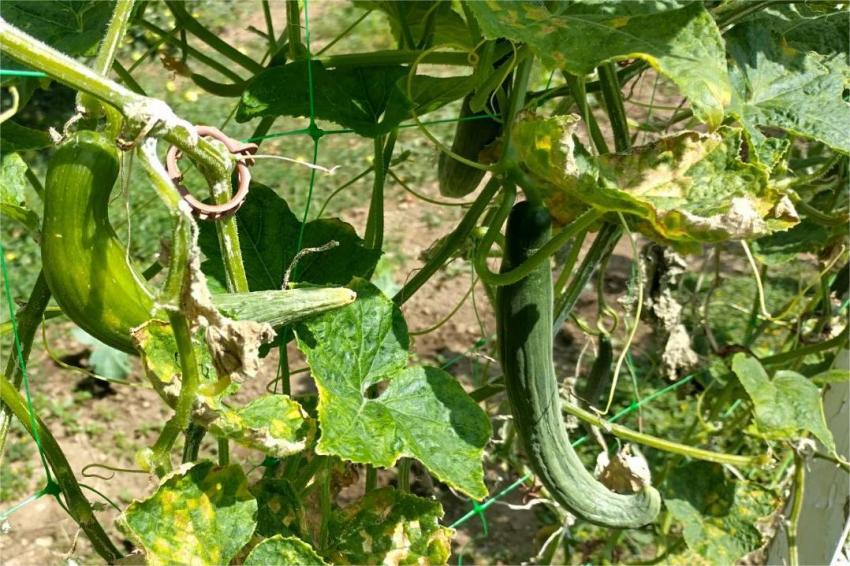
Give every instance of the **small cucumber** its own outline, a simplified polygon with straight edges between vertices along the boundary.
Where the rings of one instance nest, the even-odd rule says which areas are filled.
[[[469,108],[471,94],[464,98],[451,149],[455,153],[467,159],[477,162],[481,151],[498,138],[502,130],[501,123],[489,117],[475,118],[486,114],[480,113],[476,114]],[[453,198],[459,198],[465,196],[475,190],[485,175],[485,171],[460,162],[445,153],[441,152],[438,161],[438,174],[439,190],[442,195]]]
[[[573,513],[588,521],[609,527],[636,528],[652,522],[660,510],[660,496],[654,488],[648,487],[633,495],[618,494],[608,490],[586,470],[570,443],[561,413],[558,383],[552,359],[553,284],[550,263],[545,261],[517,283],[498,287],[496,291],[497,329],[501,363],[514,424],[532,468],[554,499]],[[547,209],[525,201],[514,206],[508,219],[505,250],[501,270],[505,273],[522,263],[550,238],[551,220]]]

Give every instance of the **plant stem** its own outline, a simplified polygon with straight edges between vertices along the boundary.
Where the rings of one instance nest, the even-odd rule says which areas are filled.
[[[219,466],[223,467],[229,465],[230,459],[229,440],[225,438],[217,438],[218,450],[218,454]]]
[[[174,16],[179,26],[193,34],[211,48],[247,70],[255,74],[263,70],[263,66],[233,47],[196,20],[185,8],[183,3],[172,0],[166,0],[166,4]]]
[[[606,63],[597,68],[602,93],[610,121],[615,144],[616,152],[627,152],[631,146],[628,124],[623,102],[621,89],[614,63]]]
[[[288,39],[289,59],[293,61],[303,59],[306,54],[306,50],[301,41],[300,10],[298,0],[286,0],[286,34]]]
[[[51,294],[42,270],[40,271],[26,304],[16,315],[18,339],[21,350],[21,360],[18,359],[17,346],[13,347],[6,363],[4,375],[9,376],[15,390],[19,390],[23,377],[23,372],[30,354],[34,337],[50,298]],[[0,462],[2,462],[12,417],[10,408],[4,404],[0,408]]]
[[[331,457],[325,457],[325,464],[320,481],[320,508],[321,518],[319,538],[319,547],[323,550],[328,547],[328,526],[332,509],[331,479],[333,460]]]
[[[797,532],[798,524],[802,510],[805,487],[805,458],[798,453],[795,453],[794,460],[795,467],[792,505],[787,524],[789,559],[790,566],[799,566],[799,560],[797,542]]]
[[[503,116],[503,131],[502,138],[504,146],[499,164],[504,165],[512,161],[513,157],[510,145],[513,123],[524,105],[534,59],[533,54],[524,46],[518,51],[517,55],[519,62],[516,69],[513,83],[511,87],[508,103]]]
[[[568,403],[561,404],[565,412],[616,436],[636,443],[672,453],[696,459],[739,467],[760,466],[767,464],[764,456],[742,456],[711,451],[693,447],[635,431],[602,419],[590,412]]]
[[[185,442],[182,457],[182,463],[188,463],[197,461],[198,456],[201,443],[206,433],[206,428],[193,422],[190,422],[185,432]]]
[[[193,58],[210,68],[218,72],[225,77],[237,83],[244,82],[245,79],[225,65],[192,47],[181,43],[180,39],[174,36],[174,30],[169,32],[146,20],[142,20],[141,25],[146,29],[157,35],[164,41],[178,48],[185,48],[186,52]]]
[[[124,36],[132,11],[134,0],[117,0],[105,37],[101,44],[93,66],[95,72],[103,76],[107,75],[115,58],[119,46]],[[86,113],[95,114],[100,107],[99,101],[90,95],[81,92],[78,96],[78,106],[82,107]]]
[[[397,128],[386,136],[376,136],[374,140],[374,148],[373,165],[374,171],[373,186],[368,217],[364,237],[364,242],[367,247],[380,250],[382,248],[384,231],[384,190],[388,165],[391,159],[397,136]]]
[[[47,74],[67,86],[94,96],[118,109],[127,118],[131,131],[142,131],[153,125],[149,135],[162,137],[176,146],[196,162],[210,185],[218,179],[229,179],[231,158],[204,139],[199,139],[193,126],[175,115],[172,109],[162,101],[138,95],[125,87],[98,74],[84,65],[23,32],[0,18],[0,48],[5,54]]]
[[[496,177],[492,177],[481,191],[469,209],[454,230],[445,238],[426,263],[396,294],[393,298],[393,302],[400,306],[412,297],[415,292],[425,284],[435,272],[439,270],[467,239],[474,229],[478,219],[501,186],[501,180]]]
[[[398,489],[403,492],[410,492],[410,473],[412,464],[412,460],[409,458],[401,458],[398,464]]]
[[[381,50],[365,53],[350,53],[313,58],[313,61],[318,61],[326,68],[338,68],[370,67],[394,65],[410,65],[417,61],[424,51],[418,50]],[[419,60],[419,64],[427,64],[461,66],[470,66],[469,57],[467,53],[431,51]]]
[[[268,50],[268,54],[274,54],[277,50],[276,38],[271,11],[269,4],[269,0],[262,0],[261,2],[265,21],[269,45]]]
[[[157,475],[161,477],[171,469],[170,452],[178,435],[182,430],[186,429],[191,421],[191,414],[200,380],[197,362],[192,344],[191,333],[188,323],[183,314],[169,311],[169,318],[177,346],[181,370],[181,388],[175,408],[175,414],[166,423],[160,435],[152,449],[151,462]]]
[[[377,487],[377,470],[371,465],[367,465],[366,469],[365,488],[365,494],[375,490]]]
[[[850,325],[848,325],[836,336],[826,341],[801,347],[790,351],[777,354],[760,359],[760,363],[764,366],[770,366],[781,365],[789,361],[809,355],[815,354],[835,347],[842,346],[847,347],[848,341],[848,336],[850,336]]]
[[[29,413],[25,401],[9,381],[5,375],[0,375],[0,397],[31,436],[38,437],[45,457],[64,496],[68,511],[88,537],[95,551],[109,563],[114,563],[123,556],[110,539],[96,517],[90,504],[82,492],[69,463],[54,437],[39,418]]]
[[[595,268],[611,253],[622,235],[622,228],[617,224],[605,223],[597,234],[587,253],[564,291],[555,300],[553,333],[557,334],[565,320],[570,315],[584,288],[592,275]]]
[[[578,77],[564,71],[564,77],[571,92],[574,100],[584,121],[594,145],[598,153],[603,154],[610,153],[607,144],[596,120],[587,102],[586,80],[585,77]]]

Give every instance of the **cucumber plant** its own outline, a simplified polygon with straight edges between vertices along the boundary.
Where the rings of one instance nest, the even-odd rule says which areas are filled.
[[[446,521],[442,504],[454,494],[479,501],[504,494],[496,477],[536,479],[531,491],[546,505],[536,562],[696,561],[734,562],[766,544],[756,524],[780,513],[787,485],[793,495],[786,522],[790,563],[813,556],[797,534],[808,457],[820,458],[848,471],[846,443],[828,428],[820,394],[847,377],[831,367],[847,348],[848,173],[847,10],[829,3],[716,1],[650,3],[594,2],[356,2],[339,13],[353,16],[320,51],[310,46],[311,2],[263,0],[231,7],[244,15],[256,10],[266,27],[239,48],[211,25],[216,4],[82,1],[43,4],[10,0],[0,6],[1,84],[13,105],[2,112],[2,218],[38,240],[40,274],[25,306],[2,328],[17,339],[0,380],[0,462],[13,418],[37,441],[48,480],[41,493],[55,494],[107,563],[124,559],[28,392],[26,366],[37,327],[48,317],[62,317],[110,346],[134,355],[170,414],[153,443],[133,456],[158,485],[122,510],[119,527],[149,564],[447,563],[453,533],[468,517]],[[492,379],[469,393],[463,380],[414,358],[402,306],[457,257],[469,262],[495,316]],[[253,125],[252,139],[309,135],[314,155],[305,211],[293,207],[253,161],[283,155],[247,155],[237,140],[211,141],[162,100],[147,95],[149,55],[159,51],[161,64],[192,84],[196,104],[236,97],[232,112],[208,117]],[[431,206],[461,205],[462,215],[432,246],[392,298],[379,291],[376,265],[391,234],[385,212],[405,168],[436,157],[433,180],[442,197],[469,199],[462,203],[425,197]],[[372,153],[369,167],[330,195],[355,194],[359,178],[372,175],[364,226],[310,213],[320,142],[338,133],[365,138]],[[172,231],[162,263],[141,272],[107,214],[118,178],[128,178],[138,162]],[[196,171],[186,183],[206,182],[216,209],[227,208],[232,180],[254,167],[256,178],[240,208],[207,220],[193,217],[169,151],[168,169],[161,164],[160,140],[170,143]],[[51,80],[79,93],[67,124],[46,123],[28,112]],[[556,337],[566,330],[599,343],[594,361],[568,383]],[[295,395],[288,346],[291,341],[304,355],[316,395]],[[604,285],[624,249],[632,249],[630,276],[616,303]],[[244,383],[269,370],[265,356],[274,348],[279,361],[267,394],[234,396]],[[434,479],[441,501],[412,494],[411,471]],[[609,437],[644,446],[646,460],[627,445],[615,456],[605,453]],[[380,49],[345,50],[377,41],[378,12],[389,25]],[[278,135],[272,125],[280,118],[308,118],[305,125]],[[589,436],[572,440],[564,413],[583,421]],[[596,321],[581,305],[595,276]],[[145,44],[135,63],[122,44]],[[637,425],[611,424],[640,410]],[[134,237],[156,242],[162,234],[134,231]],[[356,497],[339,493],[361,477]],[[201,442],[214,436],[215,455]]]

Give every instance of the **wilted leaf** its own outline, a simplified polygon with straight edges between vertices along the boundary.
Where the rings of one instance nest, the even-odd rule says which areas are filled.
[[[274,395],[268,394],[253,400],[245,406],[234,410],[224,409],[218,418],[210,424],[210,429],[214,434],[231,439],[241,444],[261,451],[271,456],[281,458],[304,450],[315,436],[315,424],[306,414],[297,402],[284,395]]]
[[[309,544],[295,537],[284,537],[277,535],[259,543],[250,553],[244,562],[244,566],[281,566],[328,565]]]
[[[607,154],[594,157],[587,153],[573,135],[578,120],[577,116],[562,116],[546,119],[534,118],[518,122],[513,131],[514,147],[520,160],[529,173],[543,181],[544,197],[554,215],[563,221],[569,221],[577,212],[580,202],[604,212],[617,211],[641,220],[638,228],[648,236],[665,241],[682,243],[709,242],[747,238],[792,226],[796,221],[796,213],[790,203],[769,186],[767,173],[762,166],[743,162],[739,157],[740,131],[726,128],[711,134],[686,131],[664,137],[649,145],[634,148],[627,153]]]
[[[329,524],[329,539],[333,542],[327,554],[335,564],[423,564],[438,565],[447,563],[450,552],[451,529],[440,526],[439,520],[444,514],[439,502],[424,499],[388,488],[371,491],[354,504],[334,513]]]
[[[713,127],[719,126],[731,97],[722,38],[714,20],[701,3],[596,1],[586,2],[533,3],[519,0],[514,1],[469,2],[485,36],[490,39],[501,37],[528,44],[544,63],[579,76],[587,75],[604,62],[636,58],[643,59],[675,83],[685,97],[691,101],[696,116]]]
[[[830,452],[835,452],[835,445],[832,434],[826,423],[820,389],[804,376],[792,371],[782,370],[778,371],[771,380],[758,360],[739,352],[733,358],[732,369],[754,403],[755,419],[759,432],[770,438],[794,440],[799,437],[802,431],[811,432],[824,444]]]
[[[674,469],[665,497],[665,505],[676,520],[682,524],[684,538],[690,550],[699,554],[713,564],[734,564],[739,558],[763,545],[763,537],[755,524],[775,510],[776,499],[775,495],[752,483],[727,480],[722,465],[695,461]]]
[[[155,493],[147,499],[131,503],[125,511],[124,518],[130,534],[144,550],[149,565],[227,564],[250,539],[256,525],[257,502],[250,493],[244,472],[237,464],[219,468],[208,461],[185,467],[165,477]]]
[[[485,414],[450,375],[436,367],[408,366],[408,336],[406,326],[398,308],[372,285],[364,281],[359,281],[353,286],[359,298],[350,306],[325,314],[296,326],[299,348],[305,353],[319,391],[319,418],[321,435],[317,448],[318,453],[336,455],[349,460],[385,467],[392,466],[401,455],[417,458],[438,478],[473,497],[480,498],[486,495],[481,464],[482,450],[490,436],[490,424]]]

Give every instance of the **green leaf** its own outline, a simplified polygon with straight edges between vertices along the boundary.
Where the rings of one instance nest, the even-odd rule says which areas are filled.
[[[129,355],[106,344],[98,340],[79,328],[75,328],[72,333],[76,341],[91,347],[91,354],[89,358],[89,364],[93,373],[110,380],[122,381],[130,372],[131,368]]]
[[[724,108],[732,99],[725,61],[723,40],[713,19],[700,2],[689,3],[681,7],[676,3],[623,2],[615,1],[555,3],[551,13],[542,3],[532,3],[519,0],[470,2],[469,6],[474,13],[485,36],[490,39],[504,37],[517,42],[527,43],[546,65],[562,69],[579,76],[589,74],[600,64],[610,61],[641,58],[675,83],[685,97],[690,100],[696,116],[713,127],[719,126],[723,118]]]
[[[392,466],[401,455],[417,458],[439,479],[475,498],[487,495],[481,463],[482,451],[490,436],[490,425],[487,416],[450,375],[438,368],[417,366],[407,367],[409,341],[406,326],[398,308],[372,285],[362,280],[353,284],[359,298],[351,305],[295,326],[299,348],[305,353],[319,391],[319,418],[321,433],[316,452],[383,467]],[[377,385],[377,393],[370,392]]]
[[[405,66],[383,66],[331,69],[325,69],[319,61],[313,61],[310,75],[306,62],[298,61],[263,71],[252,80],[243,94],[236,115],[237,121],[242,122],[261,116],[310,116],[311,110],[308,88],[280,88],[280,85],[307,85],[312,79],[314,102],[312,109],[316,118],[332,121],[365,137],[373,137],[387,133],[411,116],[414,108],[418,114],[426,113],[463,96],[475,86],[471,77],[449,77],[445,78],[417,76],[412,85],[413,101],[408,100],[406,83],[409,68]]]
[[[328,527],[331,546],[326,555],[336,564],[446,564],[450,553],[451,529],[440,526],[439,520],[444,514],[439,502],[424,499],[388,488],[371,491],[354,504],[333,514]]]
[[[768,184],[768,175],[763,166],[743,162],[739,155],[741,131],[727,128],[711,134],[686,131],[666,136],[646,146],[632,148],[631,152],[590,156],[573,135],[578,121],[578,116],[570,115],[545,119],[533,118],[518,122],[513,129],[513,146],[519,159],[530,175],[540,180],[544,198],[555,217],[566,223],[579,211],[576,200],[604,212],[617,211],[639,219],[638,229],[649,237],[683,244],[748,238],[791,227],[797,220],[793,206]]]
[[[3,19],[30,35],[71,56],[84,55],[92,55],[104,35],[113,11],[114,2],[97,0],[4,0],[2,10]],[[8,68],[9,61],[5,60],[4,67]]]
[[[0,157],[0,216],[20,223],[35,235],[39,233],[41,222],[38,214],[26,207],[26,194],[29,183],[26,178],[28,166],[17,153],[3,153]],[[7,135],[3,124],[3,136]]]
[[[258,501],[257,534],[266,537],[271,537],[275,535],[290,536],[301,536],[307,534],[303,528],[306,523],[305,513],[302,506],[301,495],[293,489],[289,481],[284,479],[264,478],[251,488]]]
[[[284,275],[296,254],[300,222],[284,200],[268,187],[253,183],[248,198],[236,216],[240,237],[240,245],[251,291],[280,289]],[[336,248],[304,256],[299,260],[297,269],[292,280],[319,285],[346,285],[353,276],[368,277],[380,256],[380,251],[367,248],[350,225],[337,219],[322,219],[309,222],[305,225],[303,247],[318,247],[332,240],[340,242]],[[207,259],[202,266],[204,272],[224,288],[226,279],[215,227],[210,223],[200,223],[199,244]]]
[[[277,535],[259,543],[250,553],[244,561],[244,566],[277,566],[328,565],[309,544],[295,537],[284,537]]]
[[[256,524],[257,503],[249,490],[246,476],[238,464],[220,468],[209,462],[187,465],[165,477],[156,492],[149,498],[131,503],[125,511],[124,520],[130,534],[144,550],[148,565],[227,564],[251,538]]]
[[[820,389],[804,376],[792,371],[782,370],[778,371],[771,380],[758,360],[739,352],[733,358],[732,369],[754,403],[756,424],[760,433],[768,438],[793,440],[799,437],[802,431],[812,432],[831,453],[835,451],[834,439],[826,423]]]
[[[730,75],[733,87],[733,97],[729,112],[737,116],[757,147],[764,138],[759,127],[775,127],[795,135],[821,142],[842,153],[850,154],[850,138],[847,134],[847,125],[850,121],[850,105],[842,98],[847,79],[825,57],[813,52],[798,51],[786,44],[781,36],[757,21],[736,26],[726,37],[729,52],[731,56]]]
[[[684,538],[690,550],[699,554],[714,564],[733,564],[744,555],[757,549],[763,544],[763,536],[755,524],[775,510],[776,497],[766,490],[748,482],[727,480],[722,465],[695,461],[675,468],[668,482],[669,486],[665,495],[665,505],[675,519],[682,524]]]
[[[772,266],[780,265],[797,258],[800,253],[814,252],[823,248],[824,243],[830,239],[830,229],[824,225],[805,219],[789,230],[768,235],[751,242],[752,251],[761,263]]]
[[[0,154],[5,154],[20,151],[38,149],[42,149],[51,146],[53,142],[46,131],[37,130],[14,123],[15,122],[7,121],[2,124],[3,135],[0,139]]]
[[[303,451],[312,441],[315,435],[315,425],[297,402],[284,395],[274,395],[270,394],[261,396],[253,400],[245,406],[234,410],[223,409],[220,416],[209,425],[211,431],[218,436],[224,436],[245,446],[259,450],[270,456],[280,458]]]
[[[367,9],[377,9],[383,11],[388,17],[392,33],[397,42],[404,34],[407,48],[416,47],[424,43],[426,32],[427,19],[432,18],[430,45],[456,44],[471,47],[471,37],[465,22],[452,8],[452,3],[432,0],[421,0],[414,2],[399,2],[380,0],[354,0],[355,6]],[[404,24],[409,29],[409,38],[404,31]]]

